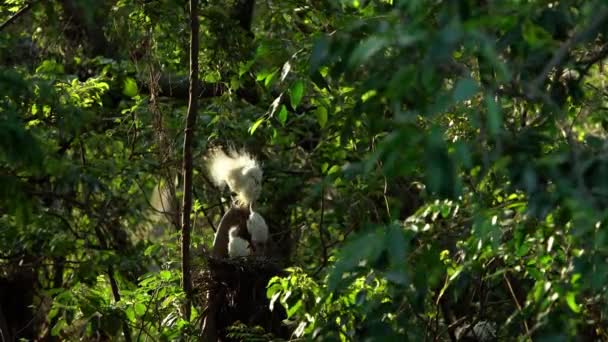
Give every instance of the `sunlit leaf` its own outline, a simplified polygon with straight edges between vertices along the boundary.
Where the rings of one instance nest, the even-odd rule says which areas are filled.
[[[134,309],[137,316],[140,317],[144,315],[146,311],[146,306],[142,303],[137,302],[137,303],[134,304]]]
[[[525,20],[522,26],[523,36],[525,41],[532,46],[539,46],[551,42],[552,38],[550,34],[540,26],[536,25],[530,20]]]
[[[249,129],[249,132],[252,136],[254,133],[261,124],[265,121],[265,117],[261,117],[252,124]]]
[[[296,108],[299,104],[302,98],[304,90],[304,84],[302,80],[297,80],[291,88],[291,91],[290,96],[292,108]]]
[[[581,308],[576,302],[576,294],[573,292],[568,292],[565,297],[568,307],[575,313],[579,313],[581,312]]]
[[[317,121],[320,127],[323,128],[326,126],[328,119],[328,114],[327,110],[324,106],[320,106],[316,109],[315,114],[316,112]]]
[[[133,97],[137,95],[138,93],[138,89],[136,81],[132,78],[128,77],[124,79],[123,85],[123,89],[122,91],[125,96],[129,97]]]
[[[281,108],[278,114],[278,118],[279,122],[283,125],[285,125],[286,121],[287,121],[288,113],[287,109],[285,105],[281,105]]]

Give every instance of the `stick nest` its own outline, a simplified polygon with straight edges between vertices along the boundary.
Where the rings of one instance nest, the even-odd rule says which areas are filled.
[[[206,308],[211,300],[208,296],[212,296],[218,301],[217,326],[221,336],[225,336],[228,327],[239,321],[251,327],[260,326],[276,336],[285,336],[287,332],[281,321],[286,318],[284,309],[279,305],[275,305],[274,310],[269,311],[269,301],[266,296],[266,287],[270,279],[275,276],[280,276],[285,274],[276,260],[260,257],[249,257],[229,259],[218,259],[210,257],[207,260],[207,266],[193,274],[194,298],[199,307]]]

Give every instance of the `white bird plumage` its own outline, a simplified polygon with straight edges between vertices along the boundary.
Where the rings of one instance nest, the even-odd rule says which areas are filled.
[[[222,149],[216,149],[211,152],[207,166],[210,172],[211,177],[216,185],[222,188],[227,185],[231,190],[237,194],[237,201],[243,205],[249,205],[255,201],[260,196],[263,172],[258,162],[248,153],[231,149],[227,155]]]
[[[220,149],[215,149],[210,152],[207,162],[207,167],[214,183],[221,188],[228,186],[232,192],[236,193],[236,207],[244,208],[249,207],[249,216],[246,222],[247,231],[251,237],[250,242],[238,236],[236,228],[230,228],[228,236],[228,255],[232,257],[249,255],[253,253],[257,255],[265,255],[268,238],[268,227],[263,217],[258,213],[253,211],[253,204],[258,198],[261,192],[261,186],[263,173],[260,165],[256,159],[246,152],[230,149],[227,153]]]
[[[237,235],[237,231],[238,227],[232,227],[229,231],[228,253],[230,258],[250,256],[251,252],[249,242],[242,238]]]
[[[252,241],[257,242],[266,242],[268,238],[268,227],[263,217],[258,213],[251,210],[249,218],[247,221],[247,227],[248,231],[251,236]]]

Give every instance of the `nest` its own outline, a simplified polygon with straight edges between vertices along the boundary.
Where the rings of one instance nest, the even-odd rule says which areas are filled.
[[[279,305],[275,305],[274,310],[269,311],[269,301],[266,296],[266,287],[271,277],[285,275],[278,263],[274,260],[261,257],[244,257],[246,258],[225,259],[207,258],[207,267],[193,274],[193,282],[195,293],[195,301],[203,308],[211,307],[210,298],[215,299],[217,304],[216,323],[218,334],[224,342],[230,340],[227,336],[228,328],[234,324],[240,322],[250,327],[261,326],[266,332],[278,337],[288,337],[288,332],[285,326],[281,323],[286,317],[284,309]],[[212,314],[209,310],[206,314]]]

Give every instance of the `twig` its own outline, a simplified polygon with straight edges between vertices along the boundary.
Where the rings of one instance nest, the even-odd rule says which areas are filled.
[[[606,46],[605,46],[598,52],[594,55],[585,59],[579,61],[578,64],[579,64],[583,65],[582,72],[580,76],[581,77],[594,65],[599,62],[607,58],[608,56],[608,45]]]
[[[541,72],[530,84],[529,88],[533,95],[537,93],[540,86],[548,76],[552,69],[561,64],[562,64],[568,53],[573,47],[585,39],[589,35],[593,33],[601,27],[608,18],[608,8],[602,8],[595,16],[595,18],[587,28],[575,34],[563,43],[553,56],[551,60],[547,63]]]
[[[327,248],[325,242],[324,226],[325,206],[325,189],[324,185],[322,185],[321,190],[321,211],[320,216],[319,229],[320,237],[323,248],[323,264],[327,264]]]
[[[323,181],[321,187],[321,209],[319,227],[319,235],[322,248],[322,261],[318,268],[314,273],[314,275],[318,274],[327,264],[328,260],[328,254],[327,250],[328,248],[326,244],[325,237],[323,229],[324,223],[325,201],[325,189]]]
[[[48,215],[58,218],[65,226],[76,238],[81,239],[83,238],[73,229],[73,228],[67,219],[58,213],[51,211],[46,211],[45,213]]]
[[[504,273],[503,272],[503,277],[506,283],[510,293],[516,306],[519,313],[522,314],[523,310],[521,305],[519,302],[510,282],[506,274]],[[529,335],[530,331],[526,320],[525,317],[521,317],[523,318],[523,322],[526,333],[526,335]]]
[[[390,207],[387,194],[388,190],[388,182],[386,176],[384,178],[384,184],[383,197],[385,204],[388,217],[387,217],[390,222],[391,219],[391,214]]]
[[[449,306],[447,305],[446,298],[440,298],[438,302],[443,316],[444,316],[444,321],[445,321],[448,328],[447,330],[450,341],[454,342],[457,341],[454,328],[455,326],[449,311]]]
[[[157,287],[153,294],[148,305],[147,304],[146,309],[143,315],[142,316],[141,324],[136,340],[139,341],[140,341],[141,334],[143,331],[145,327],[145,324],[146,320],[144,319],[149,310],[151,305],[150,304],[152,303],[156,296],[159,291],[159,287],[158,289]]]
[[[215,205],[210,207],[204,208],[206,207],[201,206],[200,210],[203,214],[208,223],[212,229],[214,233],[218,230],[217,229],[211,218],[207,213],[207,209],[215,207]],[[195,196],[197,196],[198,197],[195,190],[192,190],[195,192]]]
[[[28,12],[32,7],[32,3],[28,3],[0,26],[0,31],[4,29],[24,14]]]

